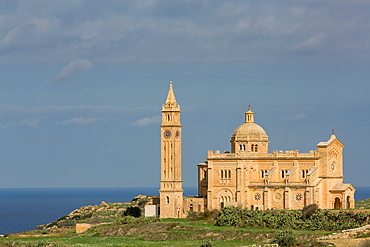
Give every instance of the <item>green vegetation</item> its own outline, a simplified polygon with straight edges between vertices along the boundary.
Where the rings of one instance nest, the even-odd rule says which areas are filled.
[[[311,216],[305,215],[306,219],[304,219],[301,211],[295,210],[280,210],[252,211],[245,209],[234,207],[226,207],[221,211],[219,216],[216,219],[216,225],[221,226],[233,226],[247,228],[245,227],[262,228],[286,229],[305,230],[320,230],[331,231],[355,228],[368,224],[370,220],[370,213],[347,211],[336,211],[319,209],[311,210]]]
[[[292,230],[283,230],[276,234],[274,238],[271,243],[276,243],[281,247],[285,247],[296,246],[296,244],[297,240]]]
[[[370,209],[370,198],[367,199],[359,201],[356,201],[356,206],[355,204],[356,209]]]
[[[49,234],[40,235],[39,230],[20,234],[12,235],[7,238],[0,239],[0,246],[48,246],[52,247],[57,246],[124,246],[197,246],[245,246],[258,243],[270,243],[279,232],[279,230],[271,229],[242,228],[215,226],[213,221],[203,220],[175,219],[170,219],[160,220],[156,218],[145,219],[144,217],[136,218],[127,216],[122,218],[129,218],[135,221],[116,222],[112,224],[96,226],[84,234],[78,235],[74,234],[71,230],[64,233],[55,235]],[[325,234],[327,232],[319,231],[312,232],[302,231],[295,231],[294,235],[300,246],[323,246],[317,245],[316,238]]]
[[[132,206],[128,207],[124,213],[124,216],[129,216],[136,217],[136,218],[140,217],[142,213],[140,208],[139,207],[135,207]]]
[[[302,211],[296,210],[281,210],[253,211],[232,207],[225,208],[221,211],[190,212],[187,219],[159,219],[155,217],[143,217],[125,216],[131,211],[138,215],[139,210],[134,208],[148,200],[143,196],[129,203],[103,203],[97,206],[89,206],[78,209],[52,223],[43,226],[32,231],[9,235],[0,239],[0,247],[6,246],[25,247],[54,247],[77,246],[87,247],[104,246],[192,246],[200,247],[229,246],[247,246],[252,244],[277,243],[281,246],[309,246],[314,247],[327,246],[328,244],[315,241],[318,237],[329,234],[339,229],[354,228],[369,222],[370,214],[363,212],[359,213],[352,210],[339,211],[335,210],[322,210],[313,205],[305,207]],[[97,225],[83,234],[75,234],[75,223],[91,223]],[[360,237],[369,237],[369,233],[363,233]],[[364,247],[370,244],[364,242]]]

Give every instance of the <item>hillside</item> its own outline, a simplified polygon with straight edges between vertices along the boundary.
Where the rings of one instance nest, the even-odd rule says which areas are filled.
[[[46,246],[50,247],[57,246],[247,246],[253,244],[269,243],[280,233],[282,229],[260,228],[244,228],[221,226],[215,226],[215,218],[219,212],[209,212],[205,214],[194,214],[188,219],[163,219],[125,216],[126,210],[130,207],[144,207],[146,203],[152,203],[154,197],[146,196],[138,196],[129,203],[107,203],[103,202],[99,205],[83,207],[51,223],[43,225],[32,231],[9,235],[0,239],[0,246]],[[317,242],[318,237],[332,233],[328,231],[311,231],[295,230],[291,233],[298,242],[298,246],[325,246],[329,243]],[[75,234],[75,226],[82,223],[87,223],[95,226],[81,234]],[[370,199],[358,202],[360,205],[366,205]]]

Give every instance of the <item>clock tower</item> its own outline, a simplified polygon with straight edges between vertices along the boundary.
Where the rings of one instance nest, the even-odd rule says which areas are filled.
[[[184,218],[183,207],[182,171],[182,164],[181,149],[182,147],[181,136],[180,109],[180,105],[177,104],[171,80],[169,90],[165,104],[162,107],[161,141],[161,165],[160,196],[160,218]]]

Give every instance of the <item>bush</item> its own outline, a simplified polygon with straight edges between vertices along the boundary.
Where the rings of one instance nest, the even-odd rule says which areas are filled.
[[[304,208],[302,210],[302,218],[305,220],[309,218],[318,208],[319,207],[315,204],[309,204],[311,205],[304,206]]]
[[[207,210],[203,212],[189,211],[188,214],[187,218],[192,221],[201,220],[209,220],[209,221],[213,220],[218,216],[220,212],[218,210],[214,210],[210,211]]]
[[[228,226],[266,228],[283,229],[310,230],[324,230],[329,231],[356,228],[367,224],[370,217],[370,213],[355,213],[352,211],[344,211],[336,212],[329,210],[317,209],[313,206],[305,210],[305,220],[303,217],[303,211],[295,210],[279,210],[253,211],[243,208],[243,209],[235,207],[224,207],[216,219],[216,225],[221,226]]]
[[[286,247],[295,246],[297,241],[296,238],[291,230],[283,230],[276,234],[273,240],[272,239],[272,243],[275,243],[282,247]]]
[[[201,244],[200,247],[212,247],[212,244],[210,240],[207,240],[203,239]]]
[[[137,218],[141,216],[141,209],[138,207],[131,207],[131,206],[127,208],[124,214],[124,216],[132,216]]]
[[[160,219],[156,217],[141,217],[137,218],[130,216],[124,216],[124,217],[116,219],[114,222],[115,225],[122,225],[139,224],[146,224],[155,223],[160,221]]]
[[[234,207],[224,207],[221,211],[219,215],[216,219],[216,225],[219,226],[241,226],[242,220],[242,211],[240,208]]]

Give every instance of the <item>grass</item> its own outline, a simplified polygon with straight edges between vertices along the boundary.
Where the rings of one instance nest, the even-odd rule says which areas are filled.
[[[210,241],[213,246],[246,246],[254,244],[260,244],[267,243],[282,229],[258,228],[240,228],[224,226],[215,226],[215,222],[211,220],[198,220],[192,221],[188,219],[161,219],[161,221],[156,223],[139,223],[128,225],[121,225],[113,224],[96,226],[84,234],[76,235],[73,230],[65,230],[55,231],[51,228],[39,229],[27,232],[15,234],[0,239],[0,247],[6,246],[23,247],[56,247],[77,246],[81,247],[130,246],[195,246],[199,247],[204,241]],[[116,218],[120,208],[125,208],[128,204],[117,204],[80,208],[80,213],[79,222],[86,222],[97,220],[101,222],[112,221]],[[294,233],[300,243],[314,243],[318,237],[332,233],[328,231],[300,231],[296,230]],[[370,198],[362,201],[356,202],[356,208],[370,208]],[[101,208],[106,208],[108,211],[96,211]],[[67,216],[63,220],[55,223],[63,223]],[[91,216],[86,218],[86,214]]]
[[[144,240],[133,237],[118,236],[114,237],[110,236],[74,236],[72,237],[48,237],[41,240],[36,238],[30,238],[14,241],[10,241],[7,243],[12,243],[16,242],[18,244],[29,244],[31,243],[35,246],[40,246],[50,244],[56,244],[56,246],[72,246],[89,247],[112,246],[176,246],[195,246],[199,247],[203,241],[199,240],[164,240],[156,241]],[[225,242],[221,241],[211,241],[213,246],[244,246],[252,243],[253,242],[229,241]],[[0,241],[0,247],[7,242]]]
[[[89,247],[102,246],[200,246],[204,240],[210,240],[213,246],[245,246],[258,243],[266,243],[270,241],[279,230],[266,228],[258,229],[214,226],[213,222],[203,221],[191,221],[187,219],[164,219],[160,222],[156,223],[133,225],[124,225],[120,226],[114,225],[101,225],[93,228],[85,234],[77,235],[71,232],[66,233],[62,233],[57,236],[43,235],[31,236],[38,232],[28,232],[29,236],[18,234],[11,235],[7,238],[0,238],[0,246],[25,246],[29,247],[38,246],[60,247],[71,246]],[[293,231],[300,241],[313,241],[318,237],[327,233],[320,231]],[[106,236],[110,234],[115,236]]]
[[[356,209],[370,209],[370,198],[367,199],[359,201],[356,201],[356,206],[355,204]]]

